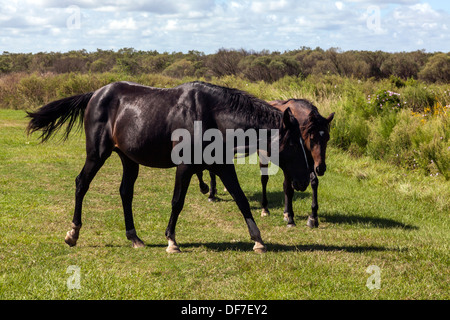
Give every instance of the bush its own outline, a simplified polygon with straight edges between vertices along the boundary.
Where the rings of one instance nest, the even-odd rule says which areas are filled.
[[[375,112],[379,114],[393,111],[398,110],[403,107],[400,98],[400,93],[388,90],[380,89],[371,96],[370,101],[372,108]]]
[[[438,53],[430,58],[422,70],[420,71],[419,76],[420,79],[426,81],[433,82],[450,83],[450,56],[446,54],[442,53]]]
[[[436,95],[432,91],[428,90],[424,84],[418,83],[416,81],[416,84],[412,86],[406,86],[402,92],[402,101],[404,105],[410,108],[415,112],[424,112],[428,108],[432,109],[436,101]]]
[[[194,69],[193,63],[185,59],[183,59],[175,62],[165,69],[162,74],[165,75],[176,78],[181,78],[191,76],[193,76],[195,72],[195,67]]]
[[[90,71],[93,72],[104,72],[109,71],[109,68],[107,63],[104,59],[100,58],[91,63],[90,67]]]

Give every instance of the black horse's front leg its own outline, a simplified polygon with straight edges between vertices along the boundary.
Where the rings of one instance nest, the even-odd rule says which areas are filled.
[[[312,211],[311,215],[308,217],[307,226],[311,228],[317,228],[319,224],[318,217],[318,207],[319,209],[317,195],[318,191],[319,181],[316,175],[312,172],[310,178],[311,176],[311,187],[313,192],[312,199],[312,203],[311,207]]]
[[[181,252],[176,242],[175,237],[175,229],[178,217],[184,205],[185,198],[190,182],[191,178],[194,173],[193,167],[188,165],[180,165],[177,167],[176,174],[175,185],[173,194],[172,203],[172,210],[168,226],[166,230],[165,235],[168,241],[168,246],[166,251],[170,253],[176,253]]]

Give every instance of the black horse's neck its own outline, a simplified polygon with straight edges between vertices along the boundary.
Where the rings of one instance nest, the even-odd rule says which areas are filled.
[[[210,93],[214,98],[213,108],[218,113],[226,115],[229,127],[240,128],[245,130],[251,128],[256,130],[261,129],[280,129],[282,118],[282,112],[271,106],[266,102],[238,89],[228,88],[214,85],[202,82],[193,82],[189,84],[196,87],[206,93]]]

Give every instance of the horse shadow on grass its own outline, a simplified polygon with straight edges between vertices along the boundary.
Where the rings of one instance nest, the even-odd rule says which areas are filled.
[[[280,191],[272,192],[273,191],[265,193],[267,197],[268,203],[268,209],[277,209],[284,206],[284,192]],[[246,194],[251,206],[251,210],[258,210],[262,209],[261,203],[262,201],[262,191],[251,193]],[[229,194],[225,191],[216,194],[215,197],[214,202],[230,202],[234,201]],[[301,200],[305,198],[311,198],[311,192],[298,192],[293,195],[293,202]],[[259,203],[255,206],[250,203],[253,202]]]
[[[390,248],[381,246],[367,245],[355,246],[349,245],[349,246],[310,244],[288,245],[277,243],[266,242],[266,245],[268,252],[313,252],[317,251],[330,252],[340,252],[359,253],[375,251],[376,252],[383,252],[387,251],[396,252],[400,252],[408,249]],[[181,252],[190,252],[194,248],[200,248],[202,247],[211,251],[220,252],[230,251],[243,252],[251,252],[254,244],[249,242],[192,242],[188,243],[180,243]],[[146,247],[159,247],[163,248],[167,245],[161,244],[146,244]]]
[[[414,225],[406,224],[402,223],[392,219],[379,217],[370,217],[366,216],[358,215],[347,214],[342,212],[329,212],[325,211],[323,212],[319,212],[319,219],[323,222],[337,224],[341,224],[360,225],[373,228],[392,229],[402,229],[408,231],[414,230],[418,230],[420,228]]]
[[[324,222],[335,224],[341,224],[360,225],[373,228],[392,229],[397,228],[409,231],[410,230],[418,230],[419,227],[412,225],[403,223],[389,218],[375,217],[347,214],[343,212],[337,212],[319,211],[319,219]],[[284,191],[279,191],[277,192],[267,192],[268,206],[269,210],[283,208],[284,204]],[[311,192],[294,192],[293,202],[298,201],[312,197]],[[261,204],[262,192],[256,192],[248,196],[249,201],[256,201]],[[307,219],[309,216],[301,214],[297,216],[302,219]],[[260,209],[260,207],[252,207],[252,209]]]
[[[268,209],[276,209],[283,208],[285,200],[285,195],[283,191],[274,191],[276,192],[271,191],[266,193],[267,198],[268,202]],[[248,195],[248,199],[250,202],[254,201],[258,203],[258,207],[252,207],[252,209],[261,209],[262,194],[261,190]],[[309,192],[295,192],[293,196],[293,203],[302,200],[306,198],[311,198],[312,194]]]

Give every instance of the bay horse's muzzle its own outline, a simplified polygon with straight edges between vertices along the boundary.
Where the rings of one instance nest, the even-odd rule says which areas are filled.
[[[322,163],[320,164],[313,169],[315,169],[315,173],[319,176],[323,176],[326,170],[326,164],[324,163]]]

